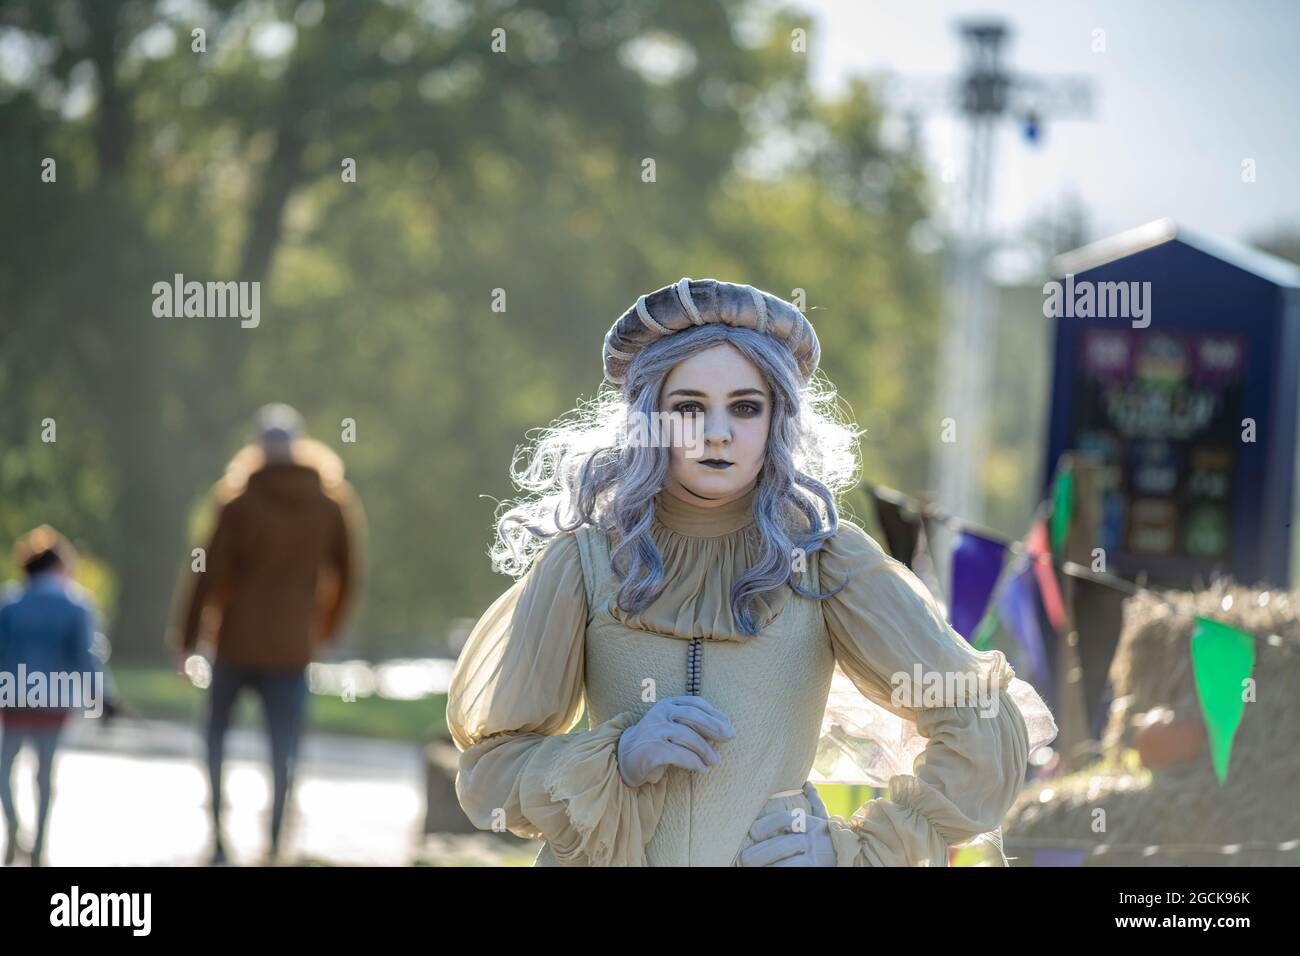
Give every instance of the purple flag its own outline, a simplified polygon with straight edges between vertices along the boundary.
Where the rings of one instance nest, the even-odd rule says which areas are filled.
[[[1048,688],[1051,684],[1044,643],[1035,602],[1036,578],[1034,568],[1030,565],[1015,573],[1004,588],[999,601],[999,613],[1004,624],[1010,632],[1023,652],[1030,678],[1030,683],[1039,688]]]
[[[1034,867],[1077,867],[1082,866],[1089,853],[1087,850],[1045,848],[1033,850]]]
[[[963,529],[952,555],[952,572],[950,614],[952,625],[957,632],[969,640],[978,627],[988,605],[991,594],[1000,574],[1006,551],[1006,545]]]

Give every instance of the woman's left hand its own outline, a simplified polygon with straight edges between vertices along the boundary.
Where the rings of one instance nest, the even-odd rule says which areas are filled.
[[[803,790],[811,806],[811,812],[801,813],[796,809],[777,811],[761,816],[750,828],[750,836],[755,842],[740,853],[740,866],[754,867],[769,866],[803,866],[833,867],[837,865],[837,858],[828,823],[829,813],[812,783],[805,783]]]

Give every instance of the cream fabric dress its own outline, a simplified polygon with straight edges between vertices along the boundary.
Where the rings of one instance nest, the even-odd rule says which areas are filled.
[[[461,755],[456,787],[462,807],[475,825],[545,840],[536,865],[735,866],[755,819],[776,809],[811,808],[801,791],[812,767],[836,664],[870,702],[911,723],[926,742],[909,773],[892,776],[889,795],[866,802],[850,820],[831,818],[839,866],[948,865],[948,849],[997,828],[1023,784],[1030,744],[1024,717],[1006,688],[1015,675],[1000,651],[978,652],[951,628],[925,586],[859,527],[842,519],[837,533],[807,563],[803,587],[827,592],[847,579],[845,590],[821,602],[800,597],[787,587],[768,593],[754,616],[762,626],[753,637],[736,630],[729,605],[730,588],[756,558],[751,493],[719,508],[700,508],[660,491],[652,533],[665,565],[665,587],[649,606],[634,614],[618,609],[606,535],[590,526],[556,536],[519,581],[492,604],[472,629],[448,690],[447,723]],[[617,773],[617,738],[659,699],[685,693],[687,641],[702,638],[702,696],[729,717],[738,735],[718,747],[722,760],[705,775],[670,767],[660,782],[629,789]],[[925,672],[977,674],[1000,689],[996,717],[974,706],[910,708],[891,703],[890,675],[913,672],[918,663]],[[589,726],[574,730],[586,705]]]

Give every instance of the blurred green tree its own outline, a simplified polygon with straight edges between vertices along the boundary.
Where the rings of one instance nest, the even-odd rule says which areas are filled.
[[[916,159],[883,143],[879,108],[861,83],[830,102],[816,96],[794,34],[807,20],[746,2],[697,4],[556,0],[512,4],[389,2],[10,2],[0,5],[0,124],[5,180],[0,216],[24,226],[0,266],[0,437],[0,531],[48,519],[104,555],[119,577],[113,637],[128,657],[157,652],[187,535],[202,527],[196,508],[261,402],[288,401],[302,409],[315,433],[341,451],[368,511],[372,557],[353,650],[369,654],[445,651],[427,638],[455,618],[475,614],[505,586],[485,560],[495,500],[510,495],[507,466],[525,431],[559,415],[599,384],[599,336],[637,294],[690,274],[750,282],[787,296],[803,288],[824,346],[823,366],[866,426],[867,473],[903,485],[924,476],[936,305],[935,267],[910,241],[929,204]],[[157,319],[150,312],[153,282],[185,279],[262,281],[260,326],[244,330],[236,319]],[[59,421],[58,443],[41,443],[39,422]],[[356,444],[339,443],[342,419],[357,421]],[[43,158],[58,161],[57,183],[40,181]]]

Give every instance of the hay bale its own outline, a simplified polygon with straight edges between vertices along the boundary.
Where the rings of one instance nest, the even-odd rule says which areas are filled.
[[[1172,595],[1182,606],[1176,607],[1143,592],[1125,602],[1123,630],[1111,670],[1115,699],[1102,740],[1102,759],[1093,766],[1061,778],[1035,782],[1018,798],[1003,827],[1009,854],[1030,862],[1030,841],[1083,841],[1087,844],[1228,844],[1255,841],[1279,842],[1300,837],[1300,749],[1295,744],[1300,722],[1300,600],[1294,593],[1243,588],[1224,581],[1205,591]],[[1227,782],[1219,785],[1207,749],[1190,761],[1165,767],[1143,768],[1131,747],[1134,718],[1159,707],[1171,709],[1178,719],[1202,719],[1191,664],[1190,641],[1197,612],[1259,635],[1275,633],[1287,639],[1280,647],[1257,640],[1255,670],[1257,700],[1248,703],[1235,739]],[[1300,853],[1245,849],[1234,855],[1193,852],[1160,852],[1151,857],[1128,851],[1090,857],[1085,865],[1297,865]],[[1093,832],[1098,809],[1104,811],[1105,832]]]

